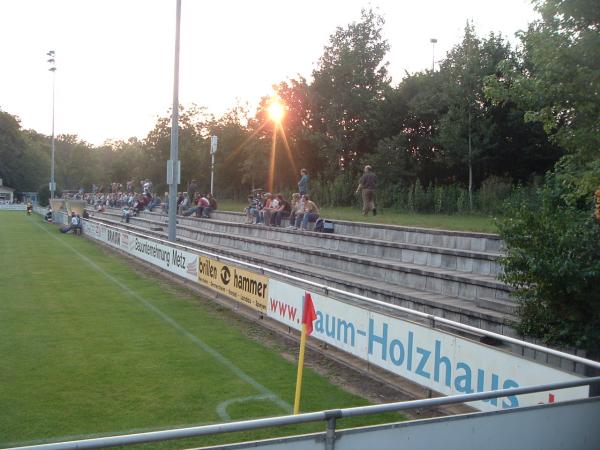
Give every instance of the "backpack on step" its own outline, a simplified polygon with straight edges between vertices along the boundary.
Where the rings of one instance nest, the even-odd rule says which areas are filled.
[[[314,227],[315,232],[328,233],[333,233],[334,229],[333,222],[323,219],[318,219],[315,224],[315,229]]]

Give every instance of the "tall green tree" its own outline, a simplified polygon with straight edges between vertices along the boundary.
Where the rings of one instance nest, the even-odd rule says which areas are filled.
[[[600,358],[600,297],[596,288],[600,283],[600,225],[593,215],[593,191],[600,183],[600,11],[595,0],[540,0],[535,4],[542,16],[521,35],[523,49],[518,61],[506,61],[502,66],[502,77],[487,80],[488,95],[498,103],[513,102],[527,110],[527,120],[541,123],[552,140],[568,152],[557,164],[533,203],[519,203],[509,208],[510,217],[499,224],[507,246],[507,256],[504,262],[506,280],[515,287],[522,302],[521,313],[523,331],[553,343],[579,346],[589,350],[592,357]]]
[[[389,48],[389,43],[382,37],[383,17],[372,10],[362,10],[361,21],[350,24],[347,28],[337,28],[313,72],[311,112],[313,116],[312,124],[317,139],[327,161],[330,176],[334,176],[340,167],[352,167],[365,154],[373,150],[377,142],[374,132],[373,122],[376,117],[377,104],[382,98],[389,81],[385,56]]]

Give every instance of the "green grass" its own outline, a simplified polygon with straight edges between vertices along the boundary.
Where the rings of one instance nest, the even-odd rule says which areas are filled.
[[[4,211],[0,215],[0,397],[0,447],[80,438],[221,422],[216,408],[223,401],[260,394],[205,347],[209,346],[246,374],[289,404],[294,402],[295,364],[284,359],[276,349],[248,338],[249,328],[256,326],[209,302],[195,297],[182,288],[162,282],[155,275],[132,268],[129,261],[83,238],[60,234],[55,226],[43,223],[39,217]],[[306,369],[302,411],[310,411],[368,404],[365,400],[344,391],[313,371]],[[232,421],[288,413],[272,401],[256,400],[232,404],[227,410]],[[182,448],[280,435],[281,429],[147,445],[146,448]],[[401,420],[398,414],[342,421],[342,426]],[[287,434],[323,431],[324,423],[284,428]]]
[[[359,207],[323,207],[321,210],[321,216],[325,218],[331,219],[377,223],[430,228],[465,231],[470,231],[492,233],[498,233],[492,216],[471,214],[459,215],[407,213],[384,209],[379,211],[377,216],[363,216]],[[219,202],[219,209],[229,211],[243,211],[246,205],[244,202],[240,202],[228,200],[223,200]]]

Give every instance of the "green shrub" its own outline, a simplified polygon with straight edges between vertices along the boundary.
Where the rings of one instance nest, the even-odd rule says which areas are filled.
[[[493,213],[501,210],[503,202],[509,197],[513,189],[513,185],[511,180],[494,176],[492,176],[484,180],[476,195],[476,207],[478,211]]]
[[[520,318],[519,329],[523,334],[540,338],[551,344],[576,346],[597,355],[600,350],[600,262],[600,224],[593,216],[593,196],[588,192],[586,206],[582,208],[564,202],[560,193],[565,186],[551,176],[546,186],[530,199],[518,189],[515,196],[505,203],[504,218],[496,223],[508,249],[502,261],[504,272],[501,278],[516,290],[515,295],[520,302],[518,314]]]

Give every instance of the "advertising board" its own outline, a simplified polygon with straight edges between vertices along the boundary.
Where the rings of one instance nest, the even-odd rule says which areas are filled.
[[[0,211],[26,211],[26,205],[24,204],[16,204],[0,203]]]
[[[313,300],[317,316],[311,336],[326,343],[423,386],[447,395],[488,391],[579,379],[579,377],[480,343],[453,334],[375,312],[309,291]],[[267,315],[273,319],[299,330],[302,314],[302,303],[306,290],[271,278],[269,282],[269,301]],[[588,386],[576,388],[474,402],[470,405],[482,411],[490,411],[588,397]]]
[[[83,228],[84,234],[128,253],[136,257],[189,280],[197,282],[198,255],[129,233],[99,224],[87,221],[83,221]]]
[[[254,309],[263,313],[267,311],[267,306],[269,279],[262,275],[238,267],[229,263],[225,263],[217,260],[205,257],[199,257],[198,281],[202,284]]]

